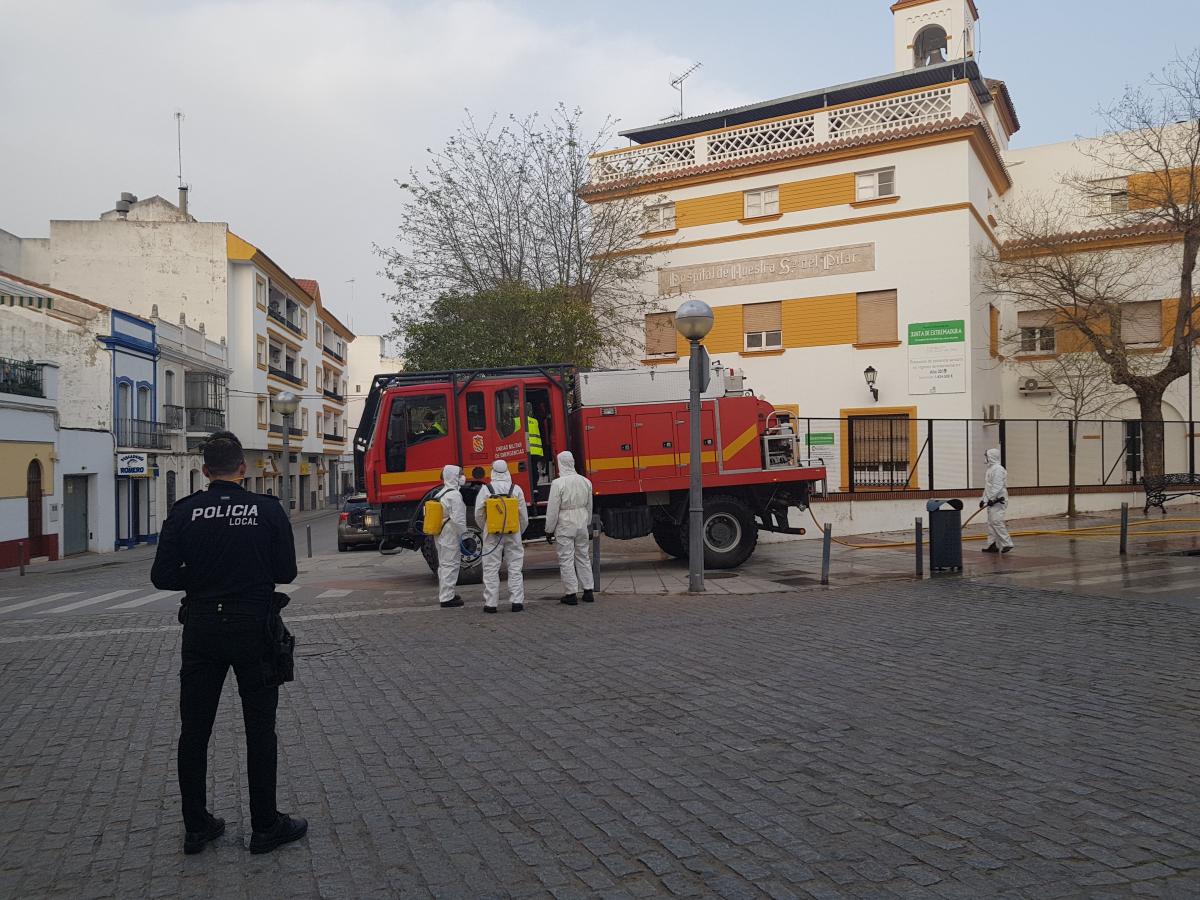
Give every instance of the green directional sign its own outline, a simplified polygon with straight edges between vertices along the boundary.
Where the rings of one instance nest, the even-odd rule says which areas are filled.
[[[908,340],[909,346],[916,345],[952,343],[965,343],[965,320],[953,320],[937,322],[913,323],[909,325]]]

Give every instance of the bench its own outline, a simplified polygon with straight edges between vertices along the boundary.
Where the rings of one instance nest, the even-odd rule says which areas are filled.
[[[1165,516],[1165,502],[1185,496],[1200,496],[1200,474],[1179,473],[1153,477],[1149,476],[1143,478],[1146,499],[1143,514],[1148,515],[1149,508],[1156,505]]]

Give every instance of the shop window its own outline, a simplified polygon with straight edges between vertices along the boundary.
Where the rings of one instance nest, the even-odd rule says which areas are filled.
[[[762,189],[744,192],[744,217],[749,218],[779,214],[779,187],[770,187]]]
[[[893,196],[896,194],[895,175],[895,167],[859,173],[856,176],[856,198],[858,202]]]
[[[897,306],[897,292],[893,290],[859,293],[857,297],[857,344],[868,344],[892,343],[898,341]]]

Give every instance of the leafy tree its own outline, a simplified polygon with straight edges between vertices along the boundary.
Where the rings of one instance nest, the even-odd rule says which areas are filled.
[[[470,294],[452,292],[442,295],[409,319],[405,331],[405,368],[411,371],[500,367],[537,364],[570,363],[586,367],[593,365],[603,342],[603,334],[588,305],[559,286],[540,290],[517,284]]]
[[[429,165],[397,184],[409,194],[401,210],[397,248],[375,248],[384,260],[384,273],[394,284],[396,336],[406,345],[406,356],[411,357],[413,341],[424,341],[437,320],[430,305],[441,302],[456,304],[468,297],[487,298],[515,290],[530,301],[558,296],[576,301],[558,317],[574,335],[585,312],[603,338],[598,349],[581,337],[585,350],[576,357],[623,356],[631,328],[639,329],[655,298],[644,287],[651,260],[648,254],[627,252],[643,246],[644,200],[636,198],[589,205],[580,196],[590,177],[590,157],[611,141],[613,123],[607,120],[596,133],[585,133],[581,111],[560,105],[546,121],[535,115],[501,125],[494,119],[482,127],[470,115],[440,151],[430,151]],[[513,285],[526,285],[529,291],[522,293]]]

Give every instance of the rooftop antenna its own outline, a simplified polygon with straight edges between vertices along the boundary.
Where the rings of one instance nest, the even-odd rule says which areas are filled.
[[[678,118],[682,119],[684,114],[684,83],[687,78],[703,65],[698,61],[680,75],[671,78],[670,84],[679,94],[679,107]]]
[[[186,218],[188,214],[188,185],[184,183],[182,176],[182,123],[186,114],[180,109],[176,109],[174,115],[177,127],[177,149],[178,171],[178,193],[179,201],[178,205],[181,212]]]

